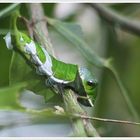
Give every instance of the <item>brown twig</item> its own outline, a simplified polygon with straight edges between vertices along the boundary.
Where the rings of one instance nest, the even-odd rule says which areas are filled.
[[[22,16],[18,17],[24,22],[26,26],[31,38],[33,39],[33,31],[31,27],[31,22],[26,18]]]
[[[42,5],[37,3],[33,3],[28,5],[29,7],[30,12],[29,12],[31,17],[33,28],[35,39],[39,42],[40,42],[43,47],[45,47],[50,54],[54,55],[53,48],[52,50],[52,46],[48,33],[47,24],[46,20],[41,20],[45,18],[44,12],[42,8]]]
[[[140,125],[140,123],[136,122],[128,121],[122,120],[108,119],[103,118],[93,117],[82,115],[74,115],[74,116],[86,119],[94,120],[99,121],[107,122],[116,123],[127,124],[136,125]]]

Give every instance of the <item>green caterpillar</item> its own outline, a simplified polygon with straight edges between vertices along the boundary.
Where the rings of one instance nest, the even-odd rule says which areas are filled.
[[[16,19],[15,17],[13,21],[14,27],[14,34],[12,37],[10,32],[4,37],[6,44],[6,45],[8,49],[12,49],[20,51],[24,57],[34,65],[38,74],[46,76],[46,80],[45,82],[47,87],[51,87],[51,89],[55,92],[60,94],[64,93],[65,88],[66,89],[72,89],[78,96],[77,101],[86,106],[93,106],[93,103],[96,97],[95,90],[95,89],[97,85],[97,81],[91,74],[87,68],[82,67],[78,67],[78,65],[64,63],[64,62],[58,60],[47,52],[44,47],[41,46],[41,45],[34,41],[29,37],[25,34],[19,31],[16,26]]]

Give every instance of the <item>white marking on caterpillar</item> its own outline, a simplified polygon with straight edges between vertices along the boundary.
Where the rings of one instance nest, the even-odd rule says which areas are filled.
[[[13,47],[11,39],[11,33],[9,31],[4,38],[4,39],[6,43],[7,48],[9,49],[13,49]]]
[[[56,82],[58,83],[65,84],[69,83],[71,81],[67,81],[56,78],[52,75],[50,78]]]
[[[46,58],[46,62],[43,64],[47,67],[48,67],[49,72],[53,73],[52,70],[52,61],[50,56],[46,50],[42,47],[42,49],[45,54]]]
[[[48,75],[49,76],[51,76],[53,74],[52,67],[52,61],[50,56],[46,50],[42,47],[41,47],[46,57],[46,62],[42,65],[39,67],[40,72],[42,72]]]
[[[51,76],[52,75],[52,71],[49,70],[51,69],[48,69],[47,65],[43,64],[42,65],[38,67],[39,72],[43,74],[44,75]]]
[[[32,59],[35,64],[39,65],[37,69],[37,73],[41,74],[42,75],[46,75],[48,76],[53,80],[58,83],[65,83],[63,84],[69,83],[69,81],[65,81],[54,77],[53,75],[52,66],[52,61],[50,56],[46,50],[42,47],[41,47],[46,57],[46,60],[44,64],[43,64],[37,55],[35,43],[32,41],[28,44],[26,42],[25,50],[27,53],[31,55]]]
[[[44,66],[40,66],[41,70],[44,72],[45,72],[49,75],[51,79],[58,83],[69,83],[69,81],[65,81],[54,77],[53,75],[52,66],[52,61],[50,56],[46,50],[42,47],[43,53],[44,51],[46,58],[46,62],[42,65]]]
[[[34,63],[40,66],[43,65],[43,64],[37,55],[32,55],[32,59]]]
[[[34,42],[32,40],[30,43],[26,43],[25,50],[25,52],[32,55],[36,55],[37,51],[36,53],[36,47]]]

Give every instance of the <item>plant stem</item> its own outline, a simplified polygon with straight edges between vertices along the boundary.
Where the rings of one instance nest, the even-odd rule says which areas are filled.
[[[140,28],[139,21],[135,21],[131,19],[129,19],[119,14],[113,10],[100,4],[95,4],[95,3],[93,4],[87,4],[89,5],[97,11],[100,16],[104,19],[110,24],[114,26],[114,25],[118,26],[124,30],[135,34],[138,35],[140,35]]]
[[[46,46],[47,51],[51,52],[53,53],[50,53],[54,55],[52,45],[51,45],[46,24],[46,20],[42,20],[45,16],[43,12],[43,10],[41,4],[29,4],[30,13],[31,17],[36,24],[33,25],[34,35],[35,33],[36,39],[37,39],[39,43],[44,44],[45,48]],[[71,118],[72,122],[74,128],[75,136],[99,136],[99,135],[88,119],[73,117]],[[86,113],[79,105],[75,96],[75,93],[73,91],[69,90],[67,90],[63,95],[64,103],[66,107],[66,111],[69,112],[79,114],[83,113],[82,114],[86,115]],[[37,24],[36,22],[37,20]],[[46,45],[47,43],[47,47]]]
[[[72,116],[73,126],[75,131],[74,131],[76,136],[99,136],[99,135],[94,127],[92,126],[90,121],[88,120],[90,119],[80,118],[80,119],[74,116]],[[63,93],[63,96],[67,112],[71,114],[77,114],[77,112],[79,116],[83,115],[88,117],[86,113],[80,106],[77,102],[77,99],[73,91],[71,90],[67,90],[66,90],[64,95]]]
[[[45,16],[41,4],[33,3],[31,4],[29,4],[29,10],[32,22],[32,27],[34,28],[32,28],[34,32],[35,39],[39,42],[40,42],[43,47],[45,47],[50,54],[54,55],[54,54],[51,42],[48,34],[47,23],[45,20],[43,20]]]

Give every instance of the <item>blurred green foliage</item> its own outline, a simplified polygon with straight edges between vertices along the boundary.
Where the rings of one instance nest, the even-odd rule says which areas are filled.
[[[125,86],[132,102],[137,112],[140,117],[140,109],[139,105],[140,97],[140,90],[139,86],[140,80],[140,62],[139,64],[140,56],[140,41],[139,37],[125,32],[118,27],[113,27],[109,25],[101,19],[99,23],[100,28],[107,32],[104,37],[101,41],[102,46],[95,46],[98,47],[105,52],[106,58],[112,57],[114,60],[114,64],[121,78],[122,82]],[[6,47],[3,38],[4,35],[0,35],[0,88],[0,107],[4,109],[4,105],[7,106],[20,109],[21,105],[15,104],[16,100],[16,96],[19,92],[22,87],[15,85],[20,82],[24,82],[28,83],[27,89],[34,91],[39,94],[44,95],[46,92],[45,86],[40,77],[35,74],[35,71],[32,70],[20,56],[13,54],[13,59],[12,56],[12,51],[9,51]],[[99,79],[98,96],[95,104],[94,111],[91,108],[90,113],[94,116],[99,116],[97,117],[116,119],[130,120],[135,121],[133,117],[129,111],[124,99],[120,93],[120,90],[114,78],[107,69],[97,69],[97,72],[95,74],[99,75]],[[127,125],[106,123],[94,121],[94,124],[101,135],[102,136],[139,136],[140,127]],[[130,10],[133,14],[140,7],[136,4],[110,4],[110,7],[115,10],[118,11],[126,16],[129,16]],[[42,4],[46,15],[50,17],[55,18],[54,11],[57,5],[58,4]],[[4,29],[9,30],[10,24],[10,16],[0,19],[0,33],[2,33]],[[27,10],[26,4],[21,4],[21,14],[25,16],[25,17],[29,17]],[[59,96],[55,96],[55,99],[51,101],[56,103],[56,105],[62,103],[62,101]],[[68,24],[65,24],[64,27],[68,27],[69,30],[74,31],[75,36],[80,37],[75,33],[78,29],[78,27],[74,30]],[[90,45],[95,43],[93,38],[98,34],[94,32],[92,35],[90,34],[89,38],[91,38]],[[65,19],[73,22],[76,20],[76,16],[70,15]],[[0,11],[10,5],[8,4],[0,4]],[[86,60],[88,66],[92,69],[93,65]],[[9,86],[9,73],[10,63],[11,65],[10,74],[10,87]],[[69,35],[64,32],[63,33],[66,38]],[[50,39],[55,42],[55,37]],[[87,58],[94,62],[93,58]],[[84,6],[81,8],[85,9],[88,7]],[[96,52],[100,56],[101,52]],[[53,94],[49,91],[48,93],[51,93],[50,96]],[[80,46],[81,51],[84,52]],[[61,121],[63,122],[64,117]],[[137,16],[138,20],[140,18]],[[71,42],[74,40],[72,38]],[[60,38],[60,42],[62,41]],[[97,33],[100,34],[100,32]]]
[[[25,108],[21,106],[19,100],[19,98],[17,98],[21,95],[19,94],[21,89],[22,88],[26,85],[24,84],[17,84],[16,86],[12,86],[7,88],[1,88],[0,91],[0,108],[2,109],[6,109],[8,110],[13,109],[18,110],[22,109],[21,110]]]

